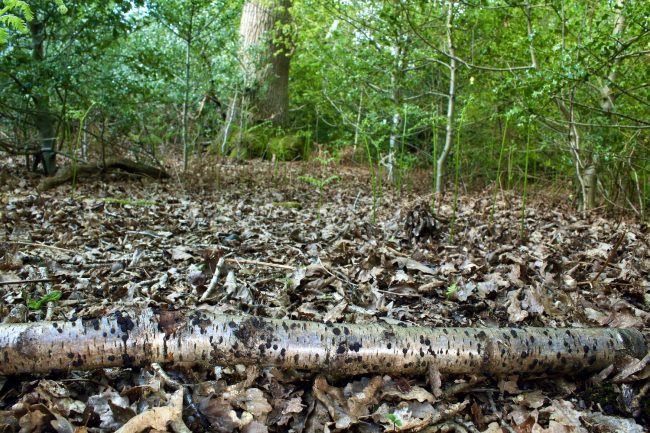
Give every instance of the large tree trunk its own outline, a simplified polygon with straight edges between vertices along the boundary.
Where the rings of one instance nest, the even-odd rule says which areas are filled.
[[[35,157],[34,168],[36,168],[39,162],[42,162],[45,174],[50,176],[56,172],[55,133],[55,125],[56,119],[50,110],[49,99],[46,87],[40,92],[31,93],[31,97],[34,103],[35,108],[34,121],[38,131],[41,144],[39,154]],[[44,44],[46,36],[46,31],[45,24],[35,19],[29,24],[32,41],[32,57],[38,62],[43,62],[45,58]],[[45,87],[43,83],[38,83],[37,86]],[[37,78],[38,81],[43,78]]]
[[[271,1],[255,0],[249,0],[244,4],[240,25],[242,60],[246,93],[251,111],[251,120],[255,123],[271,120],[275,125],[284,126],[288,120],[288,85],[290,58],[292,47],[289,33],[284,30],[284,26],[291,21],[288,9],[290,5],[290,0],[275,0]]]
[[[154,309],[139,311],[119,311],[106,318],[0,325],[0,375],[109,367],[126,367],[147,365],[152,362],[184,364],[221,365],[243,364],[323,371],[333,375],[349,375],[371,372],[398,373],[423,373],[433,369],[443,373],[498,375],[524,373],[576,373],[586,370],[600,370],[629,356],[641,359],[647,352],[647,345],[642,334],[635,329],[476,328],[401,327],[377,323],[361,325],[322,323],[260,318],[242,315],[232,316],[215,314],[204,310],[194,310],[187,313]]]

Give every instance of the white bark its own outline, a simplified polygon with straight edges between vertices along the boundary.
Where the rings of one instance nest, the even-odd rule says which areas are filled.
[[[445,174],[444,170],[446,161],[451,149],[453,138],[455,107],[456,77],[457,64],[453,40],[453,22],[454,18],[453,3],[449,1],[447,15],[447,46],[449,61],[449,83],[446,130],[445,139],[445,144],[437,161],[436,178],[436,183],[435,188],[436,194],[442,194],[444,187],[444,182]]]
[[[0,375],[117,367],[143,366],[153,363],[184,364],[198,364],[206,366],[243,364],[322,371],[335,375],[348,375],[372,372],[399,373],[425,373],[432,367],[443,373],[473,374],[566,373],[574,374],[583,370],[600,370],[628,356],[640,359],[647,353],[647,344],[642,334],[636,329],[481,328],[448,328],[393,326],[380,323],[361,325],[322,323],[260,318],[242,315],[234,316],[216,314],[202,310],[186,312],[145,309],[141,311],[119,311],[108,317],[57,322],[42,322],[0,325]]]

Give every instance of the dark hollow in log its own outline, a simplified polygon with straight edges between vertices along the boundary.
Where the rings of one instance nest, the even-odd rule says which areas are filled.
[[[322,323],[215,314],[201,310],[186,312],[145,309],[141,311],[120,311],[103,318],[66,321],[0,325],[0,374],[45,373],[53,371],[140,366],[153,362],[176,364],[222,365],[249,364],[321,371],[338,376],[372,372],[393,373],[423,373],[431,366],[443,373],[480,373],[494,375],[522,373],[544,373],[553,374],[597,370],[616,362],[620,356],[643,357],[647,352],[647,344],[642,334],[635,329],[535,328],[449,328],[392,326],[378,323],[361,325]]]

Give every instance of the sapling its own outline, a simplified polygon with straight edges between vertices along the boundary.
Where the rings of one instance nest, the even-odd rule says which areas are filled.
[[[72,111],[71,114],[72,118],[79,120],[79,126],[77,136],[74,147],[73,151],[72,168],[73,177],[72,178],[72,186],[73,192],[76,188],[78,158],[77,154],[81,145],[82,132],[84,128],[84,124],[87,117],[91,110],[95,104],[93,101],[91,104],[84,112],[80,111]]]
[[[524,182],[523,185],[522,207],[521,220],[521,237],[523,238],[525,234],[526,201],[527,197],[528,175],[529,158],[530,146],[530,139],[531,135],[530,126],[530,119],[527,125],[527,136],[525,152]]]
[[[298,179],[311,185],[317,188],[318,192],[317,218],[320,223],[320,210],[322,206],[324,188],[329,184],[339,179],[339,176],[334,175],[324,178],[315,178],[311,176],[308,175],[304,176],[299,176]]]
[[[497,173],[493,192],[492,203],[489,220],[491,226],[493,222],[496,204],[497,193],[500,186],[501,174],[501,169],[507,134],[508,128],[508,124],[510,116],[506,114],[505,121],[498,160],[497,169]]]
[[[455,231],[455,225],[457,216],[459,191],[460,167],[460,141],[461,131],[465,118],[465,114],[472,101],[471,96],[461,113],[457,129],[457,136],[455,152],[455,167],[454,190],[454,199],[453,214],[450,226],[450,241],[453,243]]]

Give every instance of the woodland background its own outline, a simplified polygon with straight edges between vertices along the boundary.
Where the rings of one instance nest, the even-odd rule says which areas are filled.
[[[530,433],[643,432],[650,423],[650,355],[644,356],[650,322],[650,244],[647,207],[650,193],[650,5],[647,1],[499,0],[366,0],[128,1],[3,0],[0,7],[0,432],[236,432],[437,432]],[[263,341],[253,328],[222,320],[226,334],[209,334],[210,341],[260,343],[225,355],[219,342],[201,363],[152,362],[136,350],[170,331],[206,337],[199,315],[225,314],[262,329],[266,319],[310,321],[309,329],[333,327],[332,352],[339,362],[358,360],[361,338],[346,331],[360,329],[366,355],[382,372],[329,376],[333,363],[314,363],[310,353],[286,346],[287,341],[325,341],[294,324],[281,327],[291,338]],[[432,354],[430,338],[397,339],[417,326],[496,338],[442,347],[469,369],[500,345],[508,374],[399,370],[371,353],[381,353],[399,362]],[[607,334],[621,328],[638,339],[616,341],[633,353],[575,341],[585,327]],[[536,327],[536,347],[552,347],[552,358],[540,361],[527,336],[517,352],[508,341],[524,326]],[[394,333],[368,336],[362,327],[393,327]],[[22,337],[25,329],[51,337],[49,342]],[[294,350],[295,355],[276,363],[273,357]],[[147,325],[156,336],[138,334]]]
[[[236,158],[306,159],[318,152],[368,165],[399,186],[404,174],[415,168],[431,172],[432,189],[440,193],[451,183],[475,188],[497,184],[503,189],[561,185],[575,206],[585,209],[601,206],[645,217],[648,202],[649,136],[649,5],[642,1],[343,1],[200,1],[196,0],[79,2],[4,1],[0,58],[0,121],[4,152],[41,152],[50,175],[54,170],[54,151],[65,164],[104,160],[113,155],[151,161],[181,161],[186,171],[204,152]]]

